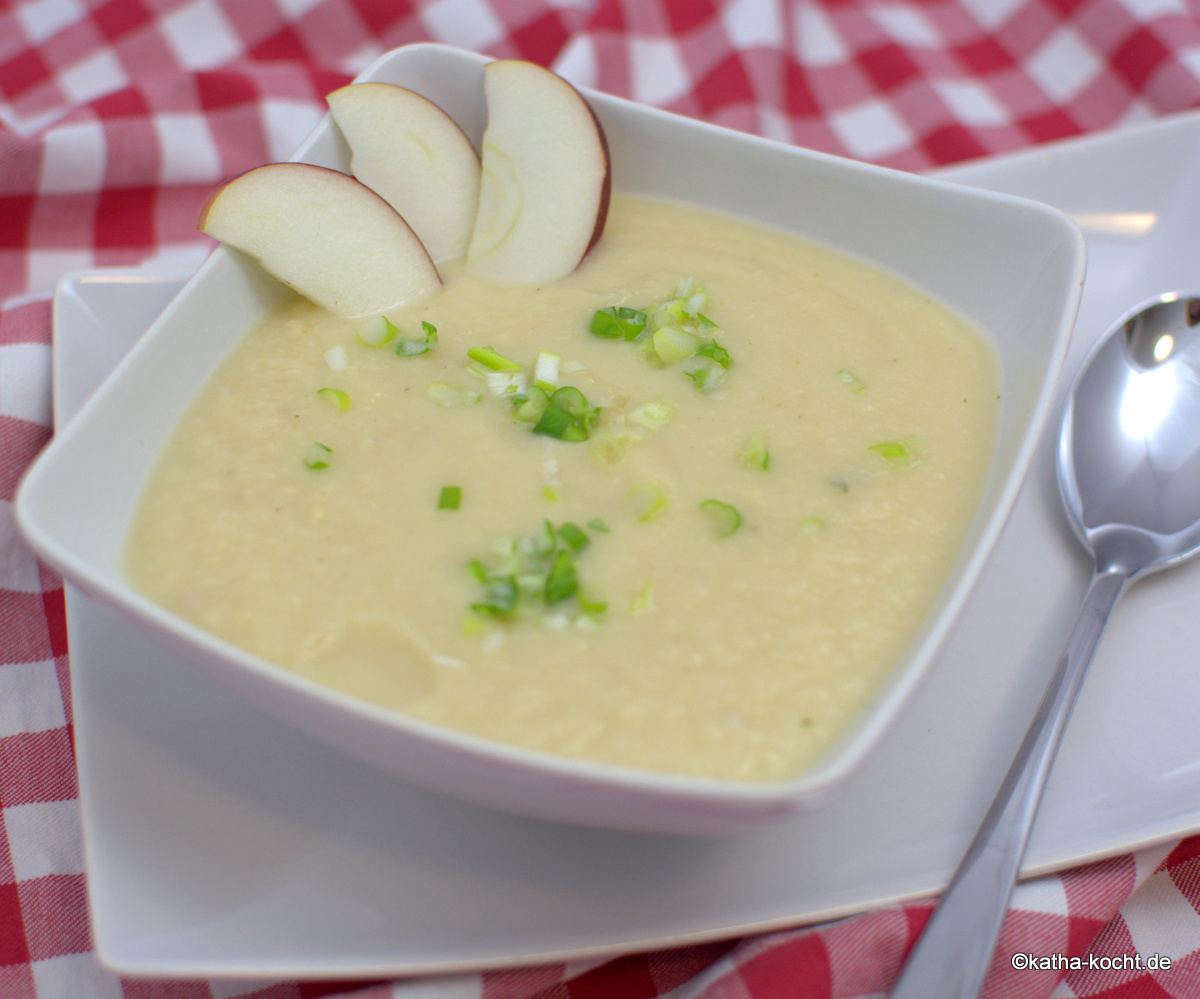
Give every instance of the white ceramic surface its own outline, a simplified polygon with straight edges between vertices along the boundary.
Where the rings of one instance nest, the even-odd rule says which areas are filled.
[[[998,783],[1070,624],[1087,578],[1087,562],[1059,512],[1049,433],[991,560],[920,690],[872,759],[827,807],[748,835],[705,841],[590,831],[511,817],[419,789],[353,762],[299,735],[156,647],[104,606],[68,589],[72,682],[93,929],[100,959],[123,972],[150,975],[333,977],[450,972],[666,946],[851,913],[943,887]],[[1194,659],[1200,644],[1200,564],[1146,580],[1131,590],[1109,626],[1061,750],[1026,860],[1026,873],[1042,872],[1200,831],[1200,675]],[[1091,263],[1066,375],[1114,316],[1159,288],[1200,284],[1190,233],[1200,227],[1200,113],[950,170],[957,180],[1045,199],[1074,213],[1088,239]],[[121,271],[79,276],[61,286],[56,311],[56,402],[61,426],[179,287],[181,279]]]
[[[59,433],[25,480],[16,502],[18,523],[39,553],[73,583],[119,609],[157,642],[303,730],[389,771],[477,802],[536,816],[633,830],[714,834],[744,829],[823,803],[863,760],[911,693],[969,591],[1015,497],[1046,414],[1067,341],[1082,280],[1083,244],[1077,229],[1060,213],[1044,206],[807,152],[592,93],[593,107],[606,128],[617,185],[642,192],[672,195],[798,231],[886,266],[955,306],[989,332],[996,344],[1004,382],[996,452],[977,521],[934,611],[868,709],[814,767],[790,783],[750,784],[652,774],[545,756],[444,730],[364,704],[248,655],[151,604],[124,583],[119,554],[141,488],[180,412],[229,348],[280,298],[282,287],[241,254],[218,249],[71,425]],[[442,105],[477,142],[483,114],[483,56],[425,44],[395,51],[377,62],[363,77],[408,85]],[[310,161],[347,168],[347,152],[327,118],[296,155]]]

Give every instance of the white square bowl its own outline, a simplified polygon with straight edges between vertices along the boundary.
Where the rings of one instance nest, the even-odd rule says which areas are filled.
[[[587,92],[608,136],[614,180],[621,189],[666,196],[741,215],[834,247],[894,272],[969,317],[993,339],[1001,370],[1002,402],[996,445],[982,500],[964,545],[930,616],[869,706],[814,767],[790,782],[742,783],[650,773],[547,756],[432,726],[337,693],[233,647],[147,601],[127,584],[120,569],[123,543],[142,488],[179,416],[225,355],[284,295],[282,286],[242,255],[218,248],[106,383],[30,469],[16,497],[17,524],[38,553],[75,585],[114,607],[164,647],[310,735],[403,778],[481,803],[542,818],[632,830],[693,834],[727,834],[817,806],[860,764],[913,690],[968,594],[1013,504],[1048,412],[1081,292],[1085,257],[1082,237],[1067,216],[1040,204],[818,154]],[[442,106],[477,144],[485,122],[481,56],[437,45],[414,45],[384,55],[359,78],[408,86]],[[348,171],[348,151],[327,116],[294,158]]]

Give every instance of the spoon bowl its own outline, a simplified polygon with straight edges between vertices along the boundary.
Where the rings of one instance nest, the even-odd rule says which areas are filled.
[[[1058,452],[1058,476],[1064,504],[1071,525],[1082,544],[1096,555],[1097,564],[1127,565],[1133,575],[1163,568],[1191,555],[1200,545],[1200,293],[1170,293],[1144,302],[1117,321],[1085,362],[1066,403]]]
[[[1093,573],[1080,613],[1026,735],[980,827],[904,967],[891,996],[895,999],[972,999],[982,988],[1046,781],[1072,709],[1110,613],[1127,586],[1138,577],[1180,562],[1200,550],[1200,292],[1171,292],[1143,302],[1113,323],[1086,359],[1066,399],[1057,452],[1058,479],[1064,508],[1075,534],[1093,556]]]

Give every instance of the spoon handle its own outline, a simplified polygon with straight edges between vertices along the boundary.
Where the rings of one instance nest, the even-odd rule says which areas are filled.
[[[980,827],[906,963],[891,995],[892,999],[973,999],[982,988],[1046,781],[1073,706],[1110,613],[1131,577],[1121,571],[1094,572],[1080,613],[1026,735]]]

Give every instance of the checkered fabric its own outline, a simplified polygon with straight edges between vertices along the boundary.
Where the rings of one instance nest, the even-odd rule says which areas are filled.
[[[100,968],[91,949],[80,833],[62,583],[31,556],[14,530],[11,503],[19,476],[50,437],[50,293],[63,273],[92,266],[199,262],[211,246],[195,229],[197,209],[213,185],[237,172],[288,155],[324,112],[323,96],[389,48],[425,39],[550,65],[574,82],[785,141],[911,170],[1018,148],[1200,105],[1200,3],[1195,0],[23,0],[0,9],[0,999],[205,999],[252,996],[279,999],[337,994],[486,999],[756,999],[865,996],[885,994],[931,909],[927,902],[899,905],[824,925],[589,964],[532,968],[405,983],[172,982],[121,980]],[[1124,999],[1200,996],[1200,837],[1032,880],[1016,890],[985,996]],[[1134,954],[1169,954],[1169,971],[1088,969],[1088,959]],[[1083,956],[1084,970],[1014,970],[1011,954]]]

